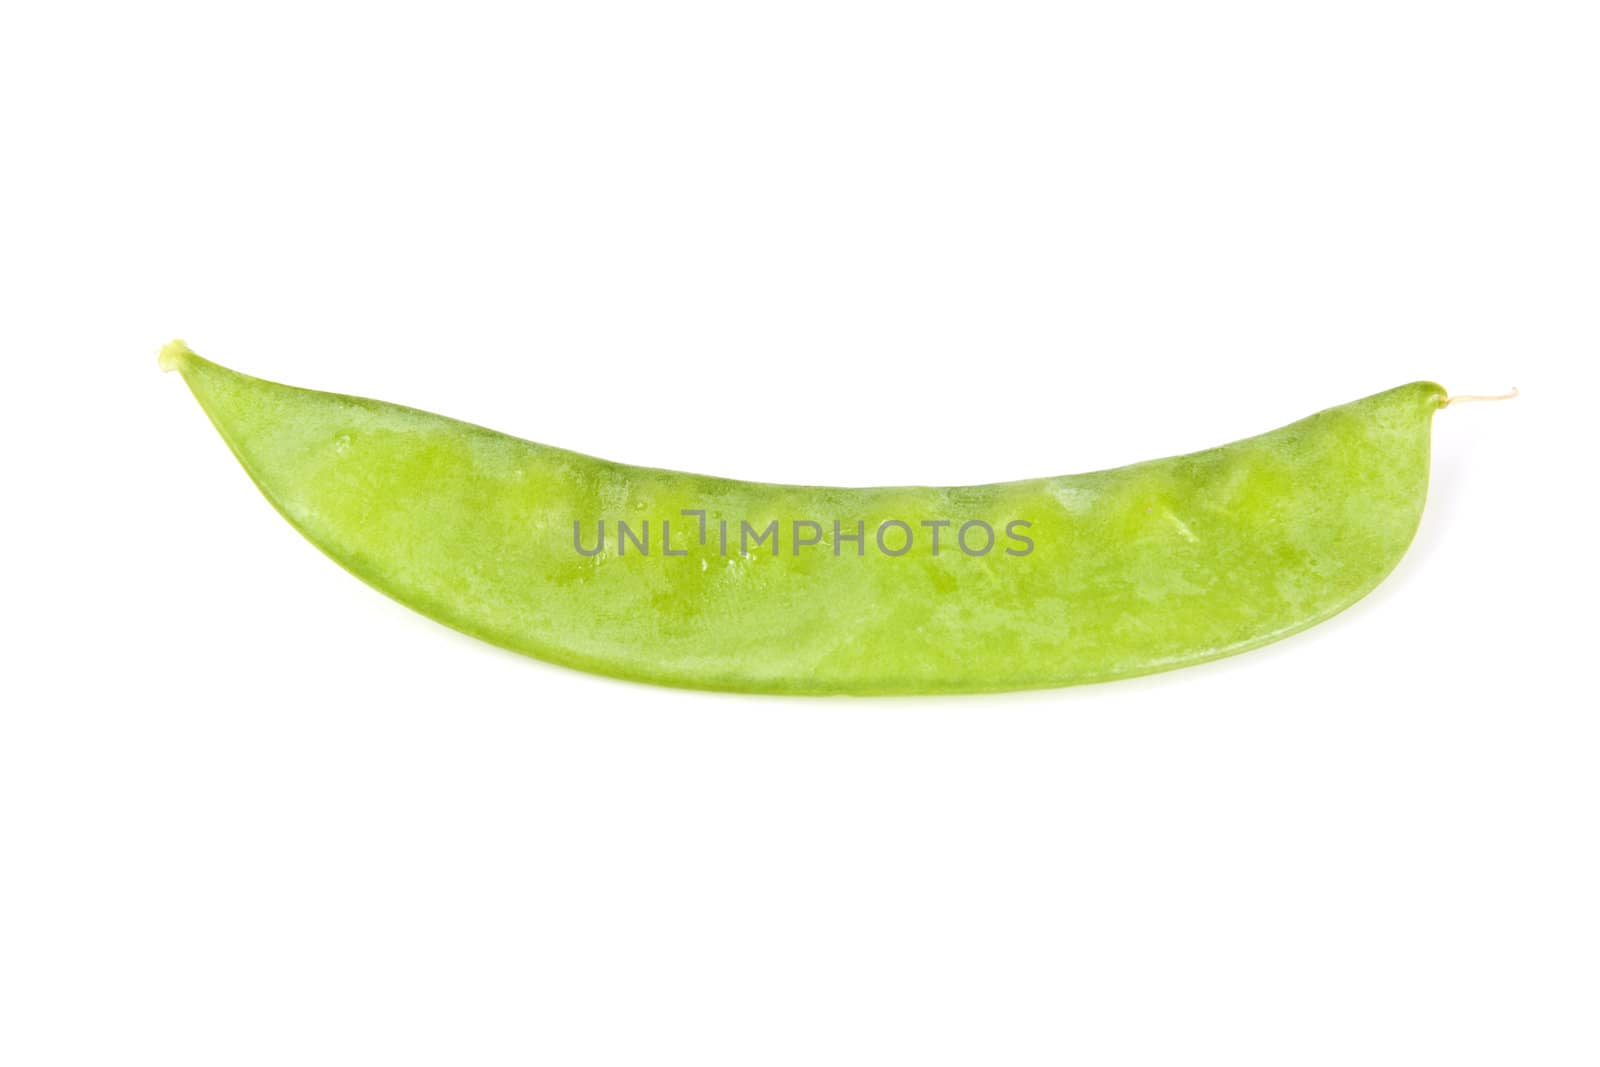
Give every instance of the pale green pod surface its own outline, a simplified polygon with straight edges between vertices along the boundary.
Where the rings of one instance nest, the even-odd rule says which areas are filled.
[[[364,581],[427,616],[498,645],[582,670],[669,685],[750,692],[832,694],[952,693],[1060,686],[1126,677],[1198,663],[1265,644],[1327,619],[1371,591],[1400,560],[1419,523],[1428,481],[1431,420],[1446,394],[1431,382],[1405,385],[1223,447],[1094,473],[967,487],[828,488],[751,483],[620,464],[530,442],[411,408],[271,383],[219,367],[176,342],[162,351],[162,366],[179,370],[228,445],[269,500],[311,542]]]

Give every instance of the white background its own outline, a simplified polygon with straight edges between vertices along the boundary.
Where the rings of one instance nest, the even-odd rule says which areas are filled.
[[[0,1060],[8,1064],[428,1064],[1593,1064],[1600,1060],[1593,424],[1600,335],[1600,43],[1590,3],[839,4],[14,4],[0,18],[0,238],[6,636],[0,728]],[[776,481],[961,483],[1089,469],[1215,444],[1420,376],[1466,393],[1523,387],[1517,403],[1452,408],[1437,419],[1435,484],[1417,545],[1381,590],[1337,620],[1268,650],[1148,680],[1002,698],[811,701],[710,696],[613,683],[524,660],[445,631],[350,579],[274,515],[153,351],[175,335],[224,364],[283,381],[393,399],[616,459]]]

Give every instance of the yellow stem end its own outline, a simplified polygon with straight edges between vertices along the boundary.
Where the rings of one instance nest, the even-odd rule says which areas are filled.
[[[175,370],[182,370],[187,361],[195,355],[183,340],[174,339],[162,347],[159,352],[158,359],[158,365],[163,372],[169,372]]]

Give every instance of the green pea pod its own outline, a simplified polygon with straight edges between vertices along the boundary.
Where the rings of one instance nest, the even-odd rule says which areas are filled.
[[[1327,410],[1277,430],[1210,450],[1100,472],[969,487],[830,488],[753,483],[625,465],[523,440],[407,407],[271,383],[222,368],[175,342],[162,349],[161,366],[178,370],[251,478],[290,523],[336,562],[389,596],[453,628],[543,660],[617,677],[692,688],[794,694],[907,694],[1015,690],[1118,679],[1194,664],[1264,645],[1331,617],[1373,589],[1401,559],[1420,521],[1428,479],[1431,418],[1447,399],[1438,384],[1413,383]]]

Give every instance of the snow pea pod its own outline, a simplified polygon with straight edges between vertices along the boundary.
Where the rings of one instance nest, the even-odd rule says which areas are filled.
[[[978,486],[841,488],[753,483],[621,464],[531,442],[408,407],[272,383],[225,369],[174,341],[161,351],[162,368],[179,371],[226,443],[270,502],[314,545],[373,587],[439,622],[538,659],[616,677],[691,688],[794,694],[958,693],[1060,686],[1129,677],[1198,663],[1263,645],[1327,619],[1372,590],[1399,561],[1419,525],[1428,481],[1431,418],[1447,400],[1444,389],[1426,381],[1404,385],[1222,447],[1106,471]]]

